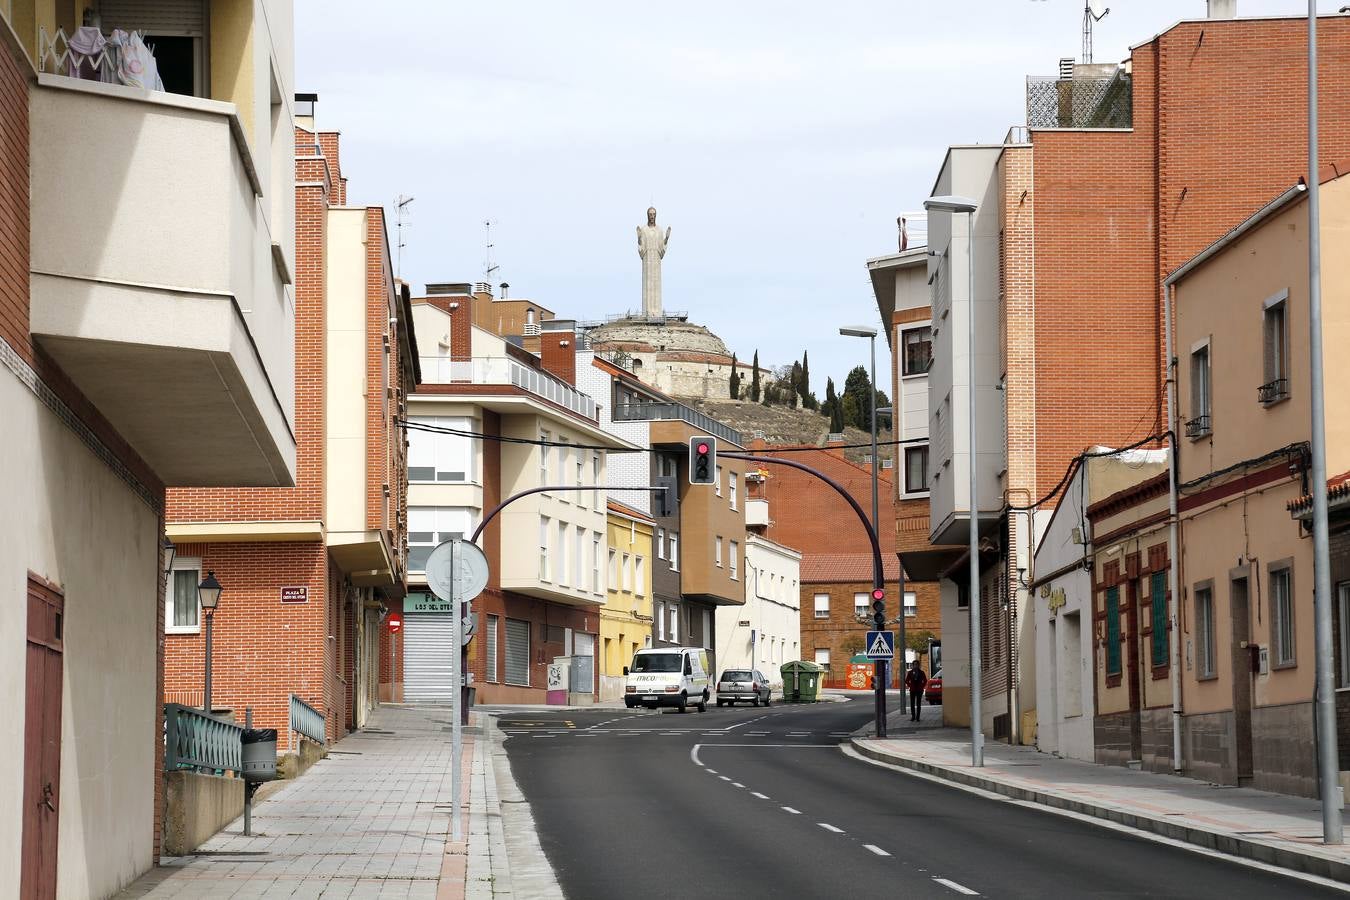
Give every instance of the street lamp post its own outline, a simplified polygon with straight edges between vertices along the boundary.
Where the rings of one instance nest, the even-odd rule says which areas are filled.
[[[865,326],[840,327],[839,333],[843,336],[865,337],[869,339],[870,349],[870,385],[871,395],[869,399],[871,438],[871,517],[873,529],[879,534],[879,512],[877,426],[877,422],[875,350],[877,329]],[[883,698],[889,677],[884,660],[877,660],[877,678],[879,696]],[[903,646],[899,649],[903,669],[904,655]],[[900,597],[901,612],[903,615],[903,597]],[[879,577],[884,577],[884,573],[874,573]],[[884,699],[877,702],[884,703]]]
[[[211,691],[212,685],[212,627],[214,614],[219,602],[222,589],[221,584],[209,570],[207,575],[198,586],[198,597],[200,605],[206,617],[206,639],[204,669],[204,687],[203,710],[209,716],[212,711]]]
[[[974,304],[975,300],[975,265],[973,215],[978,208],[977,201],[959,196],[934,196],[924,202],[925,210],[967,214],[967,265],[969,276],[968,299],[968,430],[969,506],[969,604],[971,643],[970,651],[971,693],[970,704],[971,716],[972,766],[983,767],[983,739],[981,727],[982,709],[981,695],[979,567],[978,556],[978,510],[976,380]]]

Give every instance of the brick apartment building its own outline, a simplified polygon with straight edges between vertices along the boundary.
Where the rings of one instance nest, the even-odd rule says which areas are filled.
[[[191,35],[200,54],[231,68],[232,77],[207,86],[166,59],[164,74],[178,92],[70,77],[54,55],[82,11],[80,3],[15,0],[0,7],[0,418],[7,424],[0,465],[5,514],[0,525],[0,698],[12,717],[0,745],[13,770],[0,791],[0,897],[108,897],[154,865],[159,855],[162,804],[163,538],[166,485],[291,485],[295,476],[291,376],[292,291],[280,273],[294,261],[289,162],[278,171],[252,166],[254,160],[291,159],[292,108],[287,100],[255,116],[253,99],[267,96],[266,79],[287,99],[291,91],[291,3],[271,0],[240,6],[229,30]],[[102,29],[141,27],[121,19],[125,9],[103,15]],[[70,140],[71,122],[79,122],[80,140]]]
[[[975,311],[981,369],[976,385],[982,435],[1002,435],[997,444],[978,447],[984,575],[978,609],[987,630],[1006,650],[984,678],[986,729],[1017,739],[1034,730],[1032,654],[1025,642],[1031,599],[1027,587],[1035,541],[1051,512],[1056,487],[1074,458],[1091,445],[1122,446],[1165,432],[1161,285],[1171,272],[1288,187],[1306,170],[1306,17],[1183,20],[1133,49],[1123,66],[1070,66],[1058,77],[1028,79],[1027,128],[1013,128],[1003,146],[953,147],[933,193],[959,193],[979,199],[973,251],[978,277]],[[1326,16],[1318,23],[1323,159],[1342,159],[1350,148],[1350,21]],[[963,342],[968,249],[965,216],[935,213],[928,219],[935,318],[943,304],[960,313],[958,333],[946,338]],[[967,391],[962,371],[938,377],[952,350],[934,347],[933,441],[953,445],[951,485],[965,484],[964,410],[944,420],[938,406],[949,389],[962,405]],[[943,581],[944,628],[955,634],[970,628],[963,597],[964,568],[960,560]],[[933,521],[934,543],[962,543],[971,513],[958,502],[943,501],[953,515]],[[943,690],[960,691],[964,673],[947,671]]]
[[[167,531],[176,548],[166,604],[165,701],[203,704],[204,619],[196,600],[196,583],[211,571],[224,588],[214,620],[212,708],[241,718],[251,706],[255,725],[287,732],[291,693],[323,714],[329,741],[361,725],[376,701],[382,612],[404,595],[406,461],[403,437],[395,422],[416,379],[416,353],[406,289],[394,280],[382,208],[349,205],[338,132],[316,130],[313,119],[314,95],[298,95],[295,168],[296,264],[295,385],[297,476],[293,489],[179,489],[168,492]]]

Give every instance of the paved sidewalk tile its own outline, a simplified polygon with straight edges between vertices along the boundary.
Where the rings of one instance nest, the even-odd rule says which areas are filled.
[[[983,768],[971,766],[969,731],[926,727],[895,733],[888,739],[855,737],[853,747],[868,757],[1020,799],[1090,815],[1241,856],[1343,880],[1350,872],[1350,846],[1322,845],[1320,804],[1314,800],[1242,788],[1215,785],[1193,779],[1060,758],[1028,748],[986,741]]]
[[[451,797],[451,712],[447,707],[385,705],[374,711],[365,728],[334,745],[328,757],[254,807],[252,837],[242,836],[242,818],[227,826],[190,856],[164,859],[161,865],[118,895],[117,899],[156,898],[404,898],[415,900],[463,897],[462,875],[458,885],[439,885],[447,851]],[[476,738],[466,732],[463,770],[467,775],[475,756]],[[465,834],[469,835],[469,777],[463,783]]]

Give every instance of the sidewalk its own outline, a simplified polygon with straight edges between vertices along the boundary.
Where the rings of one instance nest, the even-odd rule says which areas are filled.
[[[442,900],[494,896],[509,881],[488,740],[477,726],[465,730],[463,762],[463,821],[467,842],[450,843],[450,710],[445,707],[384,705],[374,711],[365,728],[330,747],[329,756],[296,780],[287,782],[265,801],[254,805],[252,837],[242,836],[242,819],[236,820],[188,857],[165,857],[160,865],[117,896],[119,900],[135,898],[266,897],[319,898],[420,898]]]
[[[1350,881],[1350,846],[1322,846],[1320,805],[1314,800],[1233,787],[1218,786],[1192,779],[1060,758],[1031,749],[986,740],[983,768],[971,767],[969,731],[930,726],[940,719],[940,710],[923,710],[936,716],[920,726],[888,716],[889,739],[854,736],[851,748],[870,759],[1050,808],[1094,817],[1228,854],[1345,882]]]

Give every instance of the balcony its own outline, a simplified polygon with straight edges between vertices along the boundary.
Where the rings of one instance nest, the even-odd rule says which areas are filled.
[[[767,499],[761,498],[751,498],[746,500],[745,519],[746,527],[766,527],[770,525],[769,510],[769,503]]]
[[[1278,378],[1258,387],[1258,400],[1262,405],[1269,406],[1289,398],[1289,389],[1288,378]]]
[[[1076,66],[1072,76],[1028,76],[1026,82],[1026,124],[1029,129],[1127,129],[1132,127],[1132,78],[1124,69],[1114,66],[1087,66]]]
[[[1190,419],[1185,426],[1185,431],[1186,437],[1193,440],[1202,438],[1211,434],[1211,417],[1207,414]]]
[[[276,261],[259,179],[234,104],[41,73],[31,93],[31,329],[36,341],[168,486],[288,486],[294,483],[294,310]]]
[[[694,426],[721,440],[739,447],[745,446],[741,433],[710,417],[682,404],[673,402],[652,402],[650,403],[622,404],[615,407],[611,416],[613,421],[681,421]]]
[[[446,357],[420,357],[423,384],[464,384],[513,386],[583,417],[593,422],[597,421],[597,406],[595,400],[564,382],[540,370],[533,369],[505,357],[478,357],[471,360],[452,360]]]

